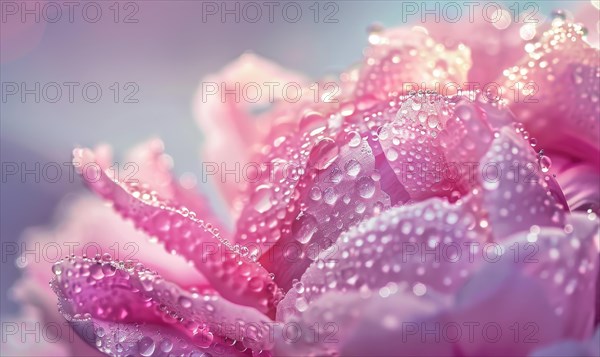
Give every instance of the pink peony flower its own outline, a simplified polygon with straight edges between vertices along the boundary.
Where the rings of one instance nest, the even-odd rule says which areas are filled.
[[[141,167],[133,182],[115,179],[107,148],[74,150],[74,163],[91,190],[110,203],[122,220],[92,198],[78,198],[67,204],[62,221],[54,230],[30,232],[27,240],[97,242],[103,254],[92,256],[81,250],[52,266],[51,288],[58,297],[58,310],[79,337],[55,349],[63,355],[92,353],[88,346],[109,355],[315,356],[320,355],[494,356],[599,355],[599,211],[600,125],[598,49],[584,42],[582,28],[558,17],[533,41],[507,39],[517,34],[512,29],[486,28],[496,39],[494,52],[485,51],[488,37],[457,34],[451,46],[443,30],[374,29],[362,64],[340,76],[336,90],[315,101],[309,94],[293,104],[281,97],[265,112],[255,113],[263,103],[227,101],[199,92],[196,107],[199,123],[207,135],[204,159],[212,165],[215,183],[236,223],[232,230],[212,211],[206,198],[170,173],[170,162],[158,140],[151,140],[132,151],[130,158]],[[205,83],[297,82],[305,94],[311,92],[309,80],[248,53]],[[29,263],[19,296],[39,296],[31,303],[47,314],[45,321],[60,321],[39,284],[51,279],[48,265]],[[497,80],[502,95],[477,90],[432,93],[431,86],[472,81]],[[498,63],[485,62],[506,50],[515,61],[499,72]],[[124,244],[113,254],[115,241],[137,243],[136,262],[128,259]],[[242,180],[222,175],[222,164],[229,168],[244,168]],[[415,83],[427,90],[413,92]],[[519,61],[516,48],[524,48]]]

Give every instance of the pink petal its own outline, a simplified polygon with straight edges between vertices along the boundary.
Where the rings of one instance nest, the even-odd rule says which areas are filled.
[[[52,269],[56,277],[50,282],[59,299],[59,308],[81,337],[96,345],[102,352],[106,348],[115,349],[118,341],[113,335],[114,329],[124,325],[128,336],[126,342],[132,343],[131,338],[149,337],[156,341],[159,335],[166,337],[185,336],[188,342],[201,348],[217,348],[229,339],[234,340],[246,347],[258,350],[270,348],[268,329],[270,319],[254,309],[237,305],[211,293],[205,294],[200,291],[185,291],[139,264],[112,261],[104,259],[71,258],[55,264]],[[80,329],[79,324],[94,324],[95,330]],[[177,343],[179,349],[187,343]],[[105,330],[97,330],[101,326]]]
[[[263,255],[282,235],[282,227],[290,223],[297,216],[293,214],[297,208],[296,203],[300,198],[299,191],[299,184],[307,169],[310,151],[322,141],[331,140],[333,136],[332,130],[328,129],[327,115],[315,110],[305,112],[298,124],[290,125],[287,132],[272,139],[272,144],[265,147],[262,156],[256,161],[263,163],[249,188],[243,209],[237,222],[236,241],[249,249],[252,255]]]
[[[288,293],[278,306],[277,319],[284,322],[291,316],[295,316],[312,306],[312,302],[328,291],[360,291],[364,290],[377,291],[390,283],[406,283],[411,285],[422,282],[441,292],[453,292],[464,283],[466,277],[475,269],[474,258],[468,254],[469,246],[473,244],[482,245],[490,235],[489,231],[477,224],[477,205],[470,199],[452,204],[437,197],[412,205],[395,207],[374,218],[369,219],[340,237],[334,246],[323,252]]]
[[[467,193],[474,184],[467,164],[478,161],[489,146],[492,138],[492,130],[483,117],[486,114],[477,103],[471,104],[472,100],[465,96],[458,96],[451,98],[429,94],[411,96],[401,99],[400,107],[393,119],[383,126],[379,134],[379,141],[391,169],[412,200],[416,201],[435,196],[448,196]]]
[[[600,327],[591,339],[584,341],[570,340],[566,339],[562,341],[546,347],[537,350],[532,353],[530,357],[564,357],[568,356],[577,357],[595,357],[600,355]]]
[[[564,229],[533,227],[530,231],[517,233],[501,244],[503,255],[480,260],[479,272],[463,288],[457,295],[457,302],[448,319],[461,323],[476,321],[481,323],[496,322],[504,332],[495,343],[490,343],[490,338],[484,335],[477,335],[475,340],[462,340],[459,347],[465,356],[493,355],[504,356],[513,355],[520,356],[566,337],[581,339],[589,337],[593,330],[593,317],[589,313],[594,307],[596,279],[598,272],[598,221],[591,221],[583,215],[572,215]]]
[[[464,279],[454,279],[449,287],[439,284],[440,273],[402,274],[403,270],[420,260],[415,259],[407,264],[397,257],[390,260],[400,267],[399,274],[383,278],[376,259],[371,270],[359,265],[392,250],[383,231],[402,237],[401,214],[385,214],[359,226],[342,239],[343,246],[330,262],[318,267],[318,262],[309,269],[301,281],[320,281],[315,284],[300,285],[281,301],[280,310],[292,301],[297,313],[277,315],[283,326],[294,326],[294,331],[300,329],[306,338],[296,341],[290,338],[277,341],[275,352],[283,355],[302,354],[402,355],[521,356],[548,345],[566,335],[579,339],[590,337],[593,319],[589,312],[593,307],[595,281],[598,271],[598,220],[592,221],[582,215],[574,216],[565,229],[547,228],[537,231],[521,232],[498,245],[501,256],[475,254],[475,261],[464,255],[457,268],[454,261],[439,259],[439,272],[468,271],[461,277],[470,277],[465,285]],[[333,282],[338,284],[344,279],[337,276],[327,277],[328,273],[345,266],[357,273],[356,284],[324,285]],[[465,229],[443,221],[440,213],[434,220],[439,228],[449,230],[455,227],[454,235]],[[429,200],[413,207],[419,223],[431,215],[420,210]],[[450,344],[453,335],[425,331],[448,331],[456,325],[461,335]],[[359,243],[360,237],[379,234],[374,242]],[[438,212],[453,213],[445,203]],[[434,209],[439,199],[432,199],[430,203]],[[417,330],[408,332],[408,323]],[[478,241],[465,235],[464,240]],[[334,340],[324,340],[333,333]],[[495,334],[498,328],[503,332],[500,336]],[[311,295],[311,300],[302,299]]]
[[[251,111],[260,109],[282,99],[282,86],[289,83],[304,85],[308,80],[302,76],[284,69],[272,62],[257,55],[245,53],[218,73],[204,78],[195,100],[194,107],[198,124],[206,135],[203,152],[203,161],[218,164],[222,165],[231,170],[237,165],[241,167],[250,162],[255,144],[261,144],[276,117],[269,113],[256,115]],[[240,183],[231,178],[222,179],[218,176],[215,183],[231,208],[235,211],[234,205],[241,192]],[[259,84],[262,94],[254,104],[254,89],[249,87],[247,96],[244,88],[249,84]],[[277,83],[276,91],[263,83]],[[211,95],[214,91],[213,84],[219,93]],[[272,90],[273,98],[269,97]]]
[[[524,47],[526,42],[520,35],[520,28],[525,26],[536,25],[542,20],[530,11],[526,14],[521,14],[521,19],[513,19],[511,13],[515,10],[503,9],[499,12],[493,11],[495,7],[490,6],[483,14],[484,9],[477,6],[472,17],[465,10],[458,23],[445,21],[435,22],[431,21],[424,25],[433,39],[449,49],[455,49],[461,46],[466,46],[470,51],[470,57],[472,65],[468,73],[468,81],[474,83],[480,88],[487,85],[491,86],[504,69],[514,64],[525,54]]]
[[[227,233],[224,229],[224,225],[221,221],[213,212],[209,204],[208,198],[202,195],[193,187],[183,186],[171,171],[172,169],[172,159],[164,151],[164,143],[159,139],[152,139],[141,144],[129,151],[126,159],[126,163],[132,165],[136,171],[130,177],[131,180],[137,180],[147,185],[165,200],[178,203],[186,207],[191,211],[196,212],[202,212],[204,219],[210,222],[223,233]],[[123,181],[124,178],[117,177]]]
[[[47,351],[42,355],[48,355],[54,346],[60,346],[70,355],[84,354],[92,356],[95,350],[83,343],[77,335],[73,335],[56,308],[56,296],[47,284],[52,276],[49,266],[63,257],[71,254],[92,256],[109,254],[118,259],[149,262],[148,268],[163,271],[165,278],[185,287],[208,285],[206,279],[196,269],[191,269],[183,258],[168,253],[160,246],[151,242],[145,234],[135,229],[131,222],[125,221],[109,207],[103,204],[95,197],[88,195],[65,197],[57,211],[57,217],[51,227],[42,227],[28,228],[24,233],[22,240],[24,254],[17,258],[18,265],[23,266],[22,276],[11,289],[15,301],[29,309],[39,310],[37,321],[46,325],[60,327],[60,340],[39,339],[39,343],[34,343],[35,337],[24,341],[23,346],[14,346],[15,349],[25,349],[19,355],[33,354],[36,350]]]
[[[516,241],[522,248],[517,251],[513,248],[509,248],[509,252],[520,265],[521,270],[524,274],[538,279],[541,283],[546,292],[546,299],[550,304],[554,313],[562,319],[565,327],[560,336],[580,339],[589,337],[593,332],[595,316],[590,312],[595,310],[597,288],[597,280],[599,272],[599,258],[600,247],[599,222],[596,217],[581,213],[574,213],[568,217],[564,229],[544,227],[537,233],[538,227],[533,226],[531,230],[519,233],[507,240],[504,245],[508,247],[514,247]]]
[[[412,84],[412,90],[432,90],[445,94],[454,94],[442,91],[437,87],[449,82],[461,85],[466,81],[467,72],[471,64],[468,48],[461,47],[454,51],[449,50],[429,37],[423,29],[414,29],[410,31],[400,28],[382,31],[378,29],[372,32],[369,37],[371,45],[365,51],[364,63],[360,71],[359,78],[355,91],[356,98],[373,97],[384,100],[392,93],[401,94],[409,91]],[[457,88],[456,84],[452,88]]]
[[[488,263],[486,267],[479,270],[457,295],[456,304],[448,314],[446,323],[461,326],[462,337],[457,343],[458,354],[465,356],[524,356],[535,348],[552,342],[560,337],[563,326],[560,317],[556,316],[546,300],[546,296],[540,280],[523,275],[509,258],[496,263]],[[473,334],[466,335],[469,331],[465,326],[471,326]]]
[[[449,304],[449,300],[427,296],[417,297],[402,290],[392,292],[386,299],[374,294],[361,294],[357,292],[327,292],[314,302],[301,317],[287,320],[280,335],[286,337],[276,340],[275,354],[283,356],[312,355],[318,356],[327,355],[357,356],[454,356],[453,347],[449,342],[442,340],[435,342],[431,337],[427,344],[422,341],[422,334],[416,331],[424,325],[435,328],[434,324],[440,320],[445,309]],[[296,336],[302,336],[296,340]]]
[[[261,262],[267,269],[275,274],[275,282],[285,290],[290,289],[293,279],[299,279],[307,268],[322,250],[329,248],[340,234],[366,218],[375,215],[390,206],[389,197],[382,191],[378,182],[380,177],[375,170],[375,161],[370,147],[366,139],[355,139],[351,142],[344,142],[344,138],[331,139],[325,138],[317,144],[309,155],[307,171],[301,179],[298,192],[299,198],[295,205],[296,209],[289,213],[297,215],[290,223],[286,222],[282,228],[282,237],[261,257]]]
[[[224,239],[220,238],[218,230],[202,220],[196,218],[196,213],[174,202],[166,202],[145,187],[112,180],[94,159],[94,154],[87,149],[74,151],[74,160],[87,184],[99,195],[113,202],[115,209],[125,218],[131,219],[136,226],[163,243],[168,251],[177,253],[189,260],[209,281],[214,288],[231,301],[255,307],[261,311],[266,312],[273,307],[278,291],[267,271],[257,263],[242,255]]]
[[[529,144],[519,136],[514,128],[504,127],[498,133],[489,150],[481,160],[477,168],[478,173],[477,177],[482,187],[483,207],[487,213],[489,222],[482,223],[492,225],[495,240],[500,241],[511,234],[521,231],[528,230],[532,223],[542,226],[554,227],[563,226],[565,211],[567,204],[554,178],[544,172],[544,167]]]
[[[94,346],[102,355],[127,356],[197,356],[216,355],[224,353],[228,356],[239,357],[248,355],[229,345],[226,341],[205,347],[207,343],[203,341],[201,337],[190,337],[175,329],[166,329],[160,326],[149,324],[116,323],[93,318],[75,318],[69,317],[69,322],[74,331],[82,338],[87,340],[90,346]],[[240,348],[245,350],[244,345]]]
[[[566,154],[600,166],[600,129],[598,118],[600,114],[599,96],[600,86],[599,49],[591,48],[582,38],[580,26],[556,19],[549,31],[545,32],[540,41],[528,49],[528,53],[519,64],[504,71],[504,77],[500,79],[500,83],[504,83],[505,93],[511,108],[529,131],[531,136],[537,139],[539,148],[550,151]]]
[[[574,211],[585,211],[589,209],[594,210],[600,214],[600,188],[598,184],[600,181],[600,174],[597,167],[592,164],[569,158],[559,154],[549,153],[548,156],[552,158],[552,165],[549,170],[555,175],[558,182],[571,210]]]

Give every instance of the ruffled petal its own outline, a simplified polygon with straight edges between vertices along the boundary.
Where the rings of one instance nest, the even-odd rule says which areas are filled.
[[[447,49],[441,44],[437,43],[422,29],[407,30],[400,28],[386,30],[375,30],[369,36],[370,46],[365,51],[364,61],[355,90],[355,98],[376,98],[382,100],[387,99],[390,94],[406,94],[411,90],[431,90],[448,95],[466,82],[467,74],[471,64],[469,49],[462,46],[453,51]],[[451,87],[440,89],[439,86],[447,83],[454,83]]]
[[[206,135],[203,147],[203,161],[217,164],[222,171],[222,164],[229,170],[246,165],[250,162],[255,145],[261,144],[277,116],[268,112],[261,114],[272,104],[283,98],[282,86],[288,84],[302,86],[308,81],[305,77],[284,69],[272,62],[254,54],[246,53],[224,68],[221,72],[204,78],[194,103],[194,108],[198,124]],[[218,179],[214,181],[227,204],[235,211],[235,202],[241,192],[241,184],[230,177],[223,179]],[[262,94],[255,98],[256,85]]]
[[[277,298],[278,290],[267,271],[257,263],[242,254],[227,241],[221,238],[218,231],[209,223],[197,218],[195,212],[190,212],[188,208],[180,206],[177,202],[165,202],[153,192],[144,187],[117,181],[108,177],[106,172],[95,160],[93,152],[86,149],[79,149],[74,152],[74,160],[85,181],[93,191],[112,202],[116,211],[124,217],[132,220],[135,225],[164,244],[167,251],[174,252],[186,258],[208,279],[212,286],[224,296],[234,302],[255,307],[261,311],[266,312],[272,309]]]
[[[255,309],[234,304],[211,292],[187,291],[182,289],[139,264],[134,264],[127,262],[118,262],[107,259],[70,258],[54,265],[52,269],[55,275],[50,284],[59,298],[59,309],[83,339],[95,345],[103,352],[121,352],[117,343],[124,342],[142,344],[159,344],[158,336],[172,340],[177,336],[184,336],[198,348],[218,348],[229,340],[259,351],[270,347],[269,337],[270,319]],[[128,335],[124,341],[113,335],[124,324]],[[81,324],[90,324],[95,328],[91,330],[81,329]],[[180,348],[185,344],[180,341],[175,344]],[[122,346],[124,350],[136,346]]]
[[[595,165],[553,153],[548,153],[548,157],[552,157],[552,164],[550,167],[550,171],[556,178],[567,201],[569,207],[571,211],[586,211],[590,210],[600,214],[600,178],[600,173],[598,169]]]
[[[409,206],[395,207],[374,218],[369,219],[340,237],[334,246],[322,253],[278,305],[277,320],[283,321],[304,311],[312,306],[312,302],[327,291],[379,291],[393,289],[396,283],[406,283],[411,285],[423,282],[441,292],[454,292],[476,267],[473,255],[469,256],[470,245],[479,250],[491,234],[488,230],[477,224],[479,220],[475,198],[451,204],[441,198],[434,198]]]
[[[327,160],[335,160],[339,151],[338,143],[331,144],[340,128],[335,126],[339,121],[332,120],[335,111],[331,112],[326,108],[296,112],[296,118],[300,117],[299,123],[284,125],[288,130],[272,139],[272,144],[265,146],[262,155],[256,161],[262,163],[257,170],[249,187],[242,211],[236,225],[236,242],[247,247],[251,255],[263,255],[285,234],[284,227],[288,227],[298,215],[300,195],[300,184],[305,176],[324,167],[310,167],[310,155],[313,150],[321,152],[323,163],[332,164]]]
[[[302,279],[303,283],[318,280],[317,284],[299,284],[281,302],[280,309],[292,302],[295,313],[280,313],[278,318],[288,330],[301,331],[302,339],[287,338],[277,341],[275,351],[284,355],[295,353],[323,355],[400,355],[521,356],[548,345],[567,335],[579,340],[591,336],[593,317],[589,313],[593,308],[598,268],[598,220],[591,221],[583,215],[574,215],[564,229],[547,228],[521,232],[494,246],[495,253],[476,251],[476,255],[464,255],[456,260],[440,259],[422,254],[408,263],[399,258],[386,260],[389,251],[399,251],[388,244],[389,240],[382,230],[401,237],[404,224],[398,225],[400,215],[384,213],[370,224],[363,224],[344,237],[340,245],[346,244],[329,264],[311,266]],[[447,204],[440,206],[439,199],[431,199],[431,207],[442,209],[422,212],[415,207],[417,217],[426,219],[434,212],[454,213]],[[438,216],[431,223],[434,227],[464,231],[464,227],[452,218],[451,223]],[[439,263],[438,274],[434,269],[414,274],[413,266],[424,259]],[[383,265],[390,261],[396,262],[399,268],[392,268],[393,274],[383,277],[378,260],[383,253]],[[336,272],[339,267],[351,267],[351,284],[344,283],[344,277],[334,275],[327,278],[330,272]],[[444,284],[445,276],[460,271],[460,279],[451,280],[452,284]],[[378,242],[371,256],[362,256],[374,242]],[[372,242],[359,237],[381,236]],[[353,239],[351,233],[362,233]],[[465,240],[478,241],[466,235]],[[416,228],[429,236],[428,231]],[[314,298],[306,301],[305,296]]]
[[[171,202],[176,202],[194,212],[202,213],[204,219],[209,222],[223,233],[227,233],[225,226],[213,211],[210,206],[208,198],[201,194],[193,184],[191,185],[187,182],[183,185],[171,171],[173,165],[171,157],[164,153],[164,143],[159,139],[155,138],[142,143],[129,151],[126,158],[127,165],[134,165],[136,171],[131,175],[130,179],[148,185],[148,187],[157,192],[158,196]]]
[[[560,336],[580,339],[590,337],[593,331],[595,315],[590,312],[595,310],[600,258],[600,222],[597,217],[581,213],[575,213],[568,216],[564,226],[557,228],[533,226],[528,231],[519,233],[509,238],[503,244],[513,256],[523,273],[539,280],[545,290],[546,298],[553,310],[554,314],[560,317],[565,327]],[[517,242],[521,249],[515,249]]]
[[[530,11],[520,19],[513,19],[513,11],[497,5],[481,12],[478,8],[475,16],[471,16],[464,12],[461,21],[453,22],[443,21],[426,23],[426,27],[431,37],[449,49],[453,50],[461,46],[466,46],[470,51],[472,65],[468,73],[468,81],[480,88],[495,85],[495,81],[504,69],[515,63],[525,54],[524,47],[527,41],[531,39],[527,34],[535,34],[536,28],[541,19]],[[521,27],[528,30],[523,32],[527,37],[523,38],[520,33]]]
[[[456,296],[455,304],[448,312],[445,323],[461,326],[462,335],[457,342],[458,355],[469,356],[524,356],[536,347],[545,345],[560,338],[563,327],[561,318],[553,313],[552,307],[547,301],[542,281],[524,274],[510,258],[493,263],[489,261],[484,263]],[[468,330],[467,326],[473,330]]]
[[[481,224],[490,224],[493,229],[494,239],[500,241],[512,234],[521,231],[528,230],[532,223],[545,227],[555,227],[564,226],[565,211],[568,207],[558,185],[553,177],[547,173],[547,168],[543,165],[544,156],[537,157],[531,146],[518,134],[514,128],[504,127],[499,131],[490,148],[479,163],[477,177],[482,187],[483,207],[487,211],[488,221]]]
[[[436,94],[416,95],[403,98],[394,118],[382,127],[378,136],[379,142],[391,169],[412,200],[416,201],[435,196],[450,197],[457,194],[463,195],[469,191],[474,184],[470,164],[477,161],[487,150],[492,139],[492,130],[483,117],[486,113],[476,99],[477,93],[470,93],[464,96],[444,97]]]
[[[452,344],[444,340],[434,341],[435,337],[429,339],[428,343],[422,342],[423,334],[420,330],[424,325],[434,329],[445,309],[450,303],[448,299],[428,296],[418,297],[401,289],[390,292],[386,297],[369,293],[330,291],[318,298],[302,316],[287,320],[282,326],[281,339],[276,340],[274,351],[276,355],[287,356],[308,355],[324,356],[454,356]]]
[[[290,288],[294,279],[300,279],[305,270],[317,257],[320,252],[330,247],[341,233],[368,217],[378,214],[390,206],[389,196],[381,190],[379,183],[380,175],[375,169],[375,161],[368,140],[353,138],[352,143],[338,137],[337,142],[331,139],[325,139],[318,143],[310,153],[306,173],[299,184],[299,198],[295,206],[300,209],[293,212],[297,214],[294,220],[283,226],[281,238],[262,257],[260,261],[268,270],[274,273],[276,283],[286,291]]]
[[[583,39],[581,26],[555,19],[550,30],[544,33],[539,42],[531,45],[526,56],[519,64],[504,71],[504,76],[498,81],[504,85],[506,97],[511,108],[529,131],[530,135],[538,141],[538,146],[545,150],[567,154],[600,167],[600,107],[598,103],[600,90],[600,55],[598,49],[590,47]]]

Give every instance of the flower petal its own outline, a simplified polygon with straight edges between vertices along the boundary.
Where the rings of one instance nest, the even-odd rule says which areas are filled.
[[[552,164],[550,170],[556,178],[568,203],[570,210],[575,211],[586,211],[590,209],[600,214],[600,188],[598,184],[600,181],[600,174],[597,167],[592,164],[572,159],[559,154],[549,153],[549,157],[552,157]]]
[[[589,46],[582,38],[581,26],[555,19],[550,30],[544,33],[540,41],[531,47],[527,55],[519,64],[504,71],[504,77],[499,80],[503,85],[511,108],[543,149],[570,155],[599,166],[600,162],[600,108],[599,102],[600,82],[599,50]]]
[[[298,313],[277,315],[283,326],[293,326],[306,338],[296,341],[290,338],[277,341],[275,352],[288,356],[300,350],[302,354],[375,355],[402,355],[521,356],[552,343],[564,335],[580,339],[590,337],[593,319],[589,312],[593,307],[596,274],[598,273],[598,221],[591,221],[583,215],[575,215],[565,229],[547,228],[535,233],[522,232],[499,244],[501,255],[496,256],[477,254],[473,260],[468,257],[459,260],[460,267],[452,267],[456,262],[442,259],[439,269],[445,272],[461,268],[469,270],[464,276],[470,280],[458,279],[449,288],[437,282],[441,274],[408,274],[380,280],[387,283],[377,290],[378,284],[371,284],[381,275],[377,270],[369,271],[365,267],[356,268],[364,259],[355,259],[368,251],[369,244],[357,244],[357,239],[352,240],[354,248],[345,250],[336,264],[350,264],[359,275],[356,279],[360,288],[346,284],[328,288],[321,284],[299,286],[302,293],[286,296],[279,306],[293,300]],[[370,225],[364,223],[353,232],[369,227],[372,234],[382,228],[401,237],[402,228],[394,222],[401,221],[398,214],[388,215],[397,219],[382,227],[385,212]],[[302,280],[326,275],[323,271],[334,271],[326,264],[320,269],[308,270]],[[387,246],[372,253],[376,258],[394,248]],[[437,197],[418,205],[439,205]],[[316,298],[309,302],[296,298],[310,295]],[[532,241],[537,243],[536,255],[531,256]],[[440,228],[445,225],[443,219],[435,218]],[[449,208],[447,203],[439,211],[446,212]],[[402,261],[400,272],[409,265]],[[344,281],[337,276],[327,281]],[[428,217],[426,211],[416,217]],[[379,266],[377,261],[372,265],[375,269]],[[457,232],[465,227],[456,227]],[[387,241],[384,236],[379,241]],[[344,255],[349,263],[344,263]]]
[[[295,205],[298,209],[289,213],[296,214],[295,219],[283,226],[281,238],[262,257],[260,261],[268,270],[274,273],[276,283],[286,291],[290,288],[294,279],[299,279],[320,252],[330,247],[340,234],[364,219],[377,214],[390,206],[389,197],[381,189],[379,183],[379,175],[375,170],[375,163],[371,148],[367,140],[354,138],[354,141],[344,143],[343,137],[336,140],[325,139],[318,143],[310,153],[306,172],[299,184],[299,198]]]
[[[559,338],[563,329],[562,320],[554,314],[550,305],[546,300],[545,291],[540,280],[523,274],[509,258],[496,263],[486,262],[463,288],[458,292],[454,307],[448,312],[447,321],[461,327],[470,326],[476,333],[459,339],[457,346],[461,356],[525,356],[536,347],[545,345]],[[463,335],[468,331],[462,330]]]
[[[171,171],[172,169],[172,159],[164,151],[164,143],[159,139],[151,139],[137,146],[128,152],[126,163],[131,165],[135,165],[136,171],[131,178],[147,185],[162,198],[171,202],[176,202],[181,205],[186,207],[191,211],[199,213],[201,212],[205,220],[210,222],[223,233],[227,233],[224,225],[221,221],[214,213],[210,206],[208,198],[200,194],[193,186],[183,186]]]
[[[412,200],[416,201],[435,196],[448,197],[458,194],[464,195],[475,184],[468,164],[479,161],[479,159],[487,150],[492,139],[492,130],[484,117],[485,113],[477,102],[467,96],[444,97],[436,94],[420,94],[402,98],[396,116],[382,127],[378,136],[379,142],[391,169]]]
[[[426,343],[422,340],[423,334],[415,331],[424,325],[435,328],[435,323],[440,320],[445,307],[449,305],[448,299],[429,297],[417,297],[403,290],[399,290],[384,298],[374,294],[361,294],[357,292],[328,292],[318,298],[302,316],[287,320],[282,335],[286,337],[277,340],[274,351],[276,355],[286,356],[309,355],[376,356],[453,356],[453,346],[446,340],[433,341],[435,337]],[[290,331],[297,331],[294,336]]]
[[[410,90],[433,90],[439,92],[439,86],[448,82],[456,84],[452,88],[462,85],[466,80],[467,72],[471,65],[469,50],[463,46],[454,51],[449,50],[429,37],[425,31],[421,29],[407,30],[400,28],[385,30],[376,29],[369,36],[370,46],[365,51],[364,62],[360,71],[359,80],[355,89],[356,98],[374,97],[384,101],[391,94],[405,94]],[[447,96],[452,93],[442,93]]]
[[[328,144],[333,140],[339,127],[334,129],[335,122],[327,119],[333,115],[327,108],[317,108],[318,110],[299,111],[296,116],[301,116],[300,123],[287,125],[287,132],[273,138],[272,144],[265,147],[259,162],[265,163],[258,168],[256,178],[249,187],[243,209],[237,222],[236,241],[249,249],[251,256],[258,255],[264,255],[272,245],[280,239],[284,232],[283,228],[290,225],[298,214],[300,194],[300,185],[304,176],[314,170],[309,161],[311,152],[321,144],[321,149],[336,148],[337,146]],[[326,150],[323,155],[331,154],[335,151]]]
[[[575,213],[568,216],[564,228],[543,227],[537,234],[538,227],[525,232],[519,232],[502,244],[514,253],[516,262],[520,264],[520,269],[524,274],[537,278],[542,284],[547,299],[555,314],[563,320],[565,327],[560,335],[579,339],[589,337],[593,331],[595,315],[589,313],[595,309],[600,257],[600,236],[599,229],[600,222],[596,216],[589,216],[583,213]],[[514,247],[517,242],[522,247],[516,253]]]
[[[465,46],[469,49],[472,65],[468,73],[468,81],[482,88],[487,85],[492,85],[503,69],[515,63],[525,52],[523,48],[526,42],[519,33],[521,28],[526,28],[531,32],[535,33],[535,25],[540,21],[533,13],[523,17],[525,23],[519,19],[513,19],[511,11],[500,7],[493,6],[492,11],[487,8],[475,16],[461,16],[463,21],[453,22],[446,21],[432,22],[427,23],[426,27],[431,37],[449,49],[455,49],[461,46]]]
[[[537,158],[531,146],[512,129],[508,127],[504,127],[499,131],[490,148],[479,163],[478,170],[481,174],[477,176],[482,186],[483,206],[489,218],[489,223],[492,227],[495,240],[500,241],[513,233],[528,230],[532,223],[546,227],[555,227],[564,226],[565,211],[568,207],[559,187],[554,178],[547,174],[541,157]]]
[[[312,302],[327,291],[354,291],[365,289],[372,291],[382,289],[389,291],[388,283],[407,283],[411,285],[422,281],[441,292],[451,292],[456,290],[475,267],[474,258],[463,252],[471,244],[483,244],[490,235],[489,231],[477,224],[478,217],[475,204],[469,200],[452,204],[440,198],[433,198],[408,206],[395,207],[362,223],[339,238],[334,246],[320,255],[278,305],[277,318],[280,322],[297,315],[311,306]]]
[[[176,252],[190,261],[208,279],[212,286],[224,296],[234,302],[255,307],[261,311],[266,312],[273,308],[278,290],[265,269],[255,262],[243,256],[230,244],[219,236],[219,232],[211,224],[196,218],[196,214],[185,207],[178,206],[177,202],[164,202],[153,192],[144,187],[112,180],[100,165],[95,162],[94,155],[90,150],[77,149],[74,153],[76,165],[85,181],[97,194],[113,202],[115,209],[125,218],[131,219],[136,226],[165,244],[165,250]]]
[[[194,107],[198,124],[206,135],[203,152],[203,161],[223,165],[230,170],[238,165],[243,166],[250,161],[254,145],[262,143],[275,118],[272,114],[254,114],[282,98],[283,92],[280,87],[275,90],[266,84],[282,86],[291,83],[302,85],[308,80],[300,75],[284,69],[271,61],[247,52],[228,65],[218,73],[204,78],[195,100]],[[232,179],[215,180],[220,192],[233,210],[236,199],[241,192],[240,183]],[[255,101],[252,93],[255,89],[244,90],[248,84],[260,86],[262,94]]]
[[[113,261],[106,259],[71,258],[55,264],[52,269],[55,274],[51,286],[59,298],[59,309],[72,324],[105,322],[111,330],[123,323],[134,330],[128,332],[137,335],[139,339],[145,334],[154,340],[154,336],[168,333],[167,331],[178,332],[192,339],[194,344],[204,348],[211,347],[215,348],[227,338],[237,341],[246,347],[260,350],[269,348],[268,332],[270,320],[255,309],[234,304],[213,293],[207,293],[196,291],[189,292],[182,289],[139,264]],[[94,336],[82,334],[80,329],[82,337],[102,348],[117,348],[113,336],[105,331],[93,330]],[[136,325],[144,326],[140,331]]]

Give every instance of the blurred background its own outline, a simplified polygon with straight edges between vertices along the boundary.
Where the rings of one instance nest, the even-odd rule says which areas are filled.
[[[340,72],[361,59],[361,53],[367,42],[366,29],[375,22],[387,27],[421,23],[418,16],[403,17],[403,3],[399,1],[297,1],[289,11],[287,20],[281,13],[287,2],[276,1],[272,23],[263,1],[256,2],[263,9],[262,16],[256,23],[247,22],[242,13],[238,23],[232,14],[222,21],[223,6],[234,8],[236,2],[211,2],[191,1],[119,1],[75,2],[71,14],[65,1],[2,1],[2,20],[0,24],[0,44],[2,95],[0,115],[0,143],[2,167],[0,240],[3,248],[0,285],[1,315],[17,313],[18,307],[7,296],[7,291],[20,274],[13,255],[6,254],[7,243],[17,242],[26,227],[51,223],[54,209],[65,195],[84,190],[80,179],[69,179],[67,164],[74,146],[94,146],[103,142],[111,144],[117,154],[148,138],[158,136],[164,140],[167,152],[175,159],[175,173],[199,173],[199,147],[204,137],[193,119],[192,101],[201,79],[249,50],[313,79]],[[14,166],[34,170],[36,164],[56,163],[63,168],[62,177],[56,183],[30,173],[23,178],[21,174],[9,174]],[[543,15],[549,15],[553,9],[575,9],[580,1],[520,1],[521,10],[526,3],[535,4]],[[221,213],[225,209],[208,184],[203,188]],[[54,103],[55,89],[49,83],[61,84],[62,97]],[[67,83],[78,82],[70,101]],[[291,21],[298,5],[303,12],[296,23]],[[518,1],[496,1],[509,7]],[[95,89],[99,87],[103,91],[96,101]],[[81,93],[87,83],[87,93]]]

